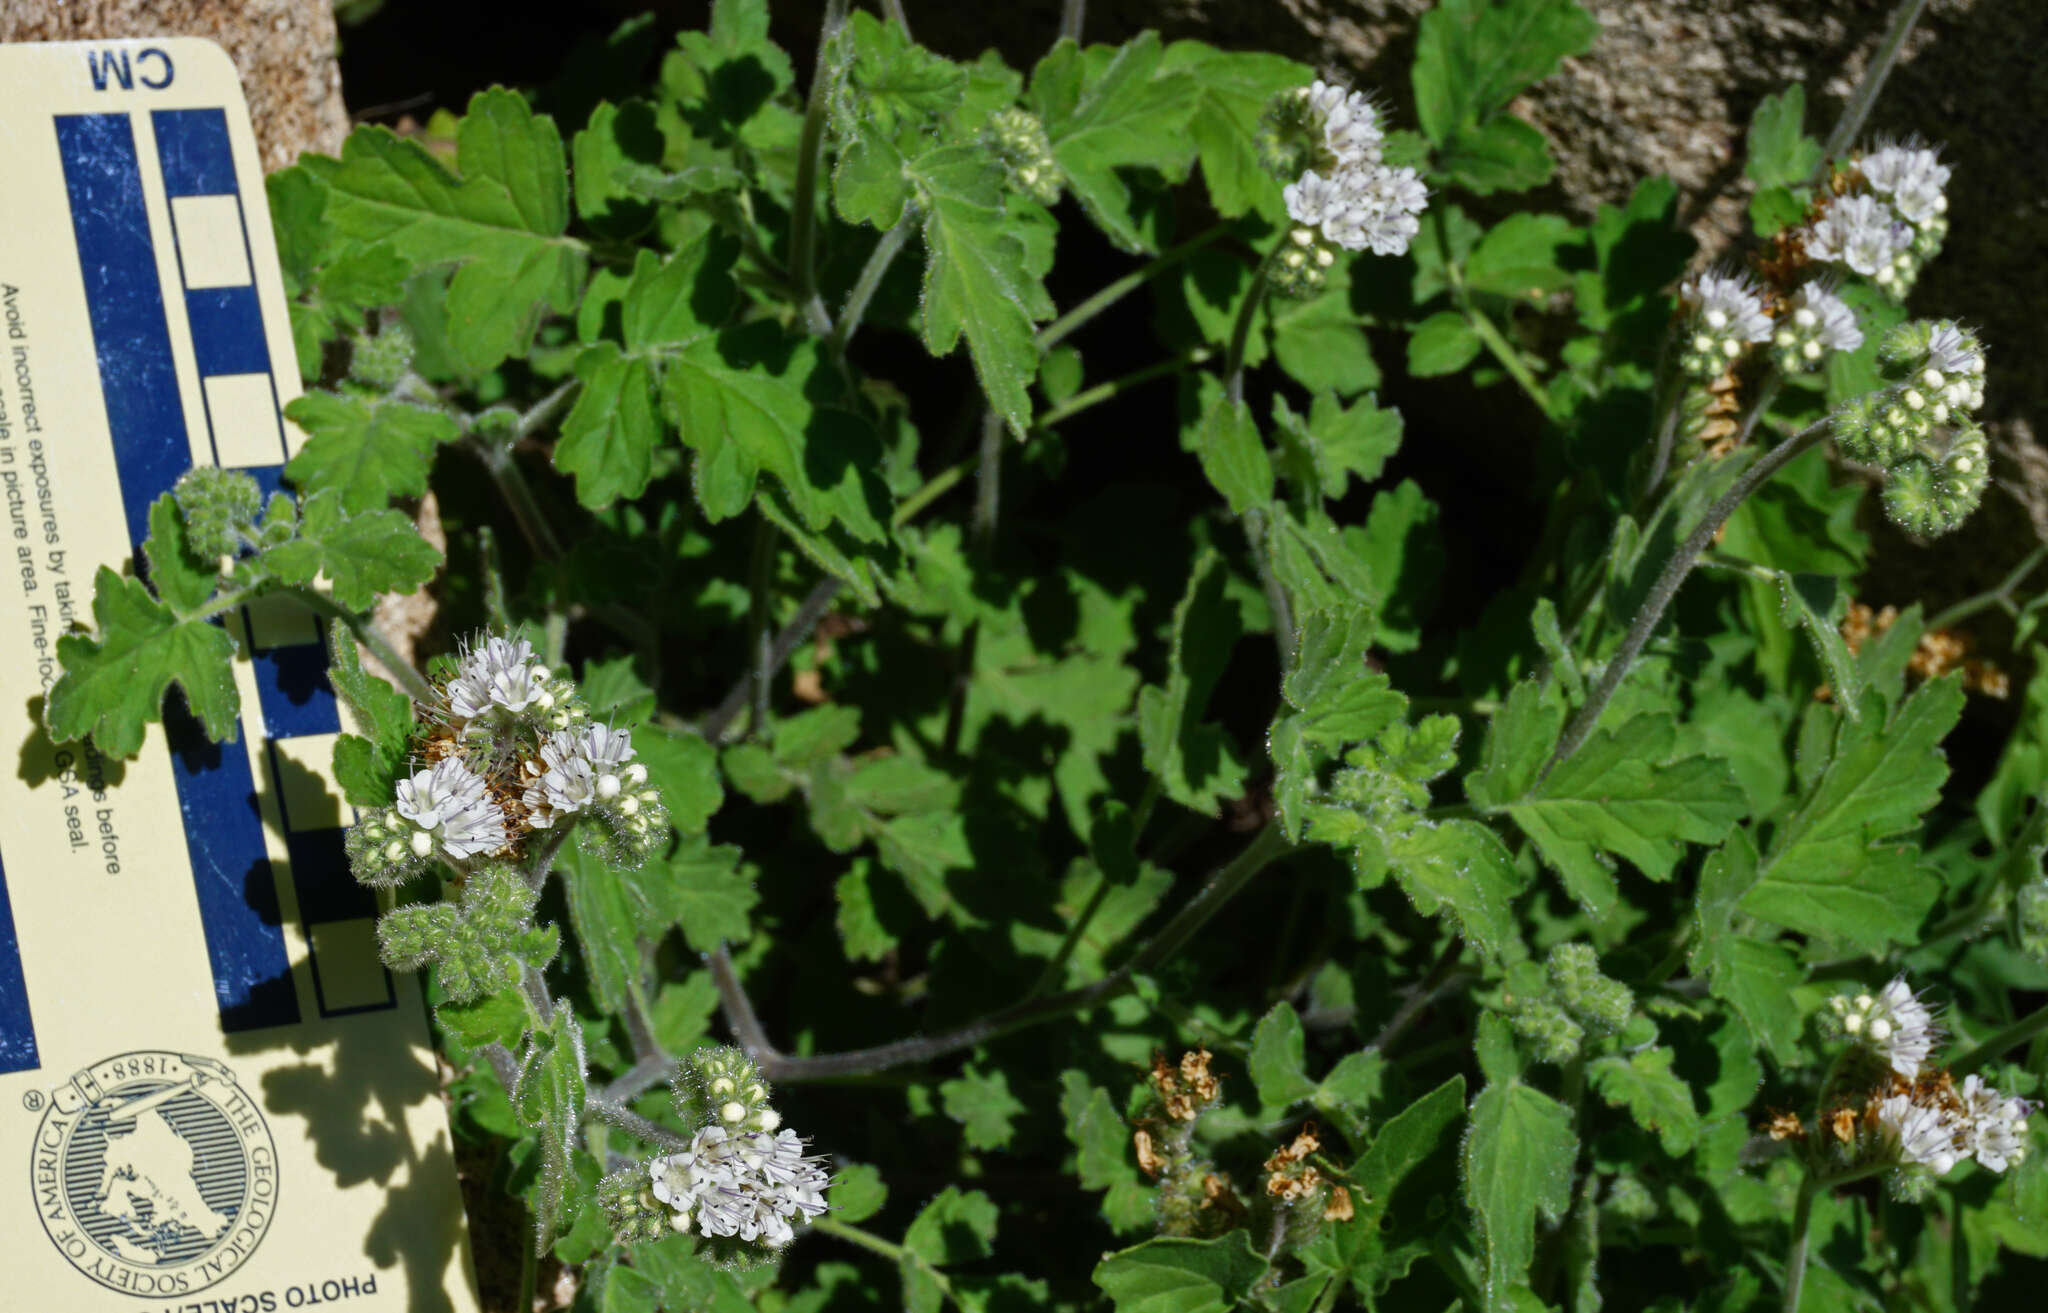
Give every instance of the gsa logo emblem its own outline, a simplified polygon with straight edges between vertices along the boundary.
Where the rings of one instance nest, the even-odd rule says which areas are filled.
[[[51,1241],[77,1270],[109,1289],[144,1297],[193,1292],[211,1286],[235,1272],[260,1244],[274,1215],[278,1191],[276,1147],[255,1100],[240,1088],[233,1072],[217,1060],[162,1051],[139,1051],[116,1056],[83,1070],[54,1094],[35,1135],[30,1178],[38,1214]]]

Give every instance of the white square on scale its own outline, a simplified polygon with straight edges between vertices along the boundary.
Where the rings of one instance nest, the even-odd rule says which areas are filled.
[[[208,416],[212,429],[216,462],[223,467],[279,465],[287,459],[275,395],[268,372],[244,374],[207,376],[203,381]]]
[[[172,197],[171,205],[185,287],[190,290],[249,285],[252,281],[238,198],[234,194]]]

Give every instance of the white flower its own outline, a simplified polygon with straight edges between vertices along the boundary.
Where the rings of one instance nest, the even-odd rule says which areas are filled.
[[[1871,195],[1853,195],[1837,198],[1806,234],[1805,249],[1814,260],[1843,263],[1855,272],[1872,278],[1890,269],[1894,258],[1908,247],[1912,239],[1911,230],[1895,218],[1888,207]]]
[[[1342,170],[1327,179],[1311,169],[1282,191],[1291,218],[1305,227],[1318,230],[1322,238],[1349,251],[1372,250],[1379,255],[1403,254],[1419,228],[1418,216],[1427,206],[1427,191],[1414,169],[1373,164]]]
[[[1324,143],[1339,167],[1378,164],[1384,136],[1378,111],[1365,94],[1317,80],[1305,93],[1311,111],[1321,119]]]
[[[456,716],[466,719],[486,714],[493,706],[517,713],[533,705],[545,709],[553,703],[546,689],[549,672],[545,666],[532,662],[533,651],[525,639],[507,639],[493,636],[482,645],[464,652],[458,673],[446,688],[449,708]]]
[[[1945,188],[1951,176],[1951,169],[1939,163],[1935,150],[1895,144],[1884,144],[1860,160],[1860,170],[1873,192],[1888,197],[1899,215],[1914,225],[1923,225],[1943,213],[1947,207]]]
[[[1797,289],[1788,302],[1786,320],[1810,358],[1817,358],[1823,351],[1854,351],[1863,345],[1864,337],[1853,310],[1831,289],[1822,283],[1810,282]]]
[[[1701,329],[1715,339],[1726,342],[1763,342],[1769,340],[1771,329],[1769,317],[1765,314],[1759,290],[1747,276],[1703,272],[1682,285],[1680,301],[1696,318]]]
[[[1898,976],[1876,995],[1836,996],[1829,1005],[1840,1019],[1844,1031],[1850,1036],[1871,1046],[1900,1077],[1911,1080],[1918,1074],[1940,1034],[1930,1011]]]
[[[1880,1126],[1902,1163],[1926,1165],[1938,1175],[1946,1174],[1968,1153],[1957,1144],[1967,1128],[1949,1110],[1935,1104],[1919,1103],[1905,1095],[1892,1095],[1880,1104],[1878,1115]]]
[[[451,756],[397,784],[397,813],[419,827],[410,844],[417,855],[427,856],[437,844],[448,857],[459,859],[500,849],[508,842],[503,811],[485,795],[485,782],[459,759]]]
[[[822,1195],[830,1181],[818,1159],[805,1155],[803,1143],[793,1132],[731,1132],[716,1124],[696,1132],[689,1149],[649,1163],[654,1196],[683,1220],[671,1224],[686,1230],[691,1218],[706,1236],[731,1236],[777,1249],[794,1238],[793,1221],[819,1217],[827,1208]]]
[[[1966,1078],[1959,1092],[1965,1106],[1967,1119],[1966,1144],[1978,1162],[1993,1171],[2002,1172],[2023,1158],[2027,1150],[2027,1120],[2033,1108],[2027,1100],[2006,1096],[1973,1074]]]
[[[643,783],[648,775],[644,766],[631,761],[634,755],[629,731],[593,724],[579,732],[556,731],[540,743],[540,760],[528,762],[524,770],[529,782],[521,798],[536,829],[550,827],[555,820],[617,797],[625,787]]]

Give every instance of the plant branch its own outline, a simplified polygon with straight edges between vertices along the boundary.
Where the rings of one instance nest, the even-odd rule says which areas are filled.
[[[1828,434],[1832,416],[1826,416],[1786,439],[1757,460],[1706,512],[1699,524],[1677,549],[1653,585],[1614,655],[1610,658],[1597,685],[1563,732],[1555,750],[1534,783],[1538,784],[1582,746],[1648,640],[1688,573],[1731,515],[1751,493]]]
[[[1244,360],[1252,325],[1268,289],[1270,268],[1287,239],[1284,235],[1260,262],[1235,319],[1226,355],[1224,374],[1226,397],[1233,406],[1242,402]]]
[[[1486,314],[1464,296],[1461,282],[1460,289],[1463,310],[1469,323],[1482,343],[1546,418],[1553,423],[1562,423],[1553,402],[1518,351],[1504,336]]]
[[[1048,351],[1126,295],[1179,264],[1230,231],[1226,225],[1218,224],[1162,253],[1137,269],[1113,281],[1041,330],[1036,336],[1036,344],[1041,353]]]
[[[1191,366],[1205,362],[1214,354],[1208,347],[1198,347],[1180,353],[1167,359],[1081,391],[1036,418],[1033,424],[1040,428],[1050,427],[1094,406],[1158,378],[1176,374]]]
[[[916,227],[915,206],[906,206],[902,219],[883,234],[869,257],[848,296],[837,323],[833,325],[829,341],[835,354],[843,356],[863,319],[869,304],[882,279]]]
[[[1965,1076],[2008,1051],[2035,1038],[2048,1030],[2048,1006],[2044,1006],[1997,1032],[1949,1064],[1951,1074],[1958,1077]]]
[[[826,1214],[812,1220],[809,1227],[821,1234],[828,1235],[886,1258],[900,1267],[907,1263],[915,1265],[933,1282],[945,1299],[956,1307],[962,1307],[946,1273],[934,1266],[922,1255],[904,1246],[895,1244]]]
[[[1830,162],[1844,152],[1862,129],[1902,49],[1904,42],[1926,8],[1927,0],[1902,0],[1894,12],[1891,26],[1873,56],[1834,130],[1826,142],[1818,169],[1825,171]],[[1817,172],[1815,182],[1824,175]]]
[[[881,0],[881,6],[886,18],[899,26],[906,37],[914,40],[902,0]]]
[[[2038,546],[1993,589],[1963,600],[1942,611],[1926,622],[1929,630],[1948,628],[1992,606],[2001,606],[2011,611],[2010,599],[2016,589],[2048,555],[2048,545]]]
[[[584,1108],[586,1115],[616,1127],[651,1145],[672,1151],[680,1151],[689,1148],[690,1140],[604,1097],[586,1097]]]
[[[800,1082],[869,1075],[896,1067],[927,1062],[1045,1020],[1088,1008],[1130,989],[1137,977],[1171,958],[1268,865],[1291,849],[1277,824],[1268,824],[1234,859],[1214,873],[1207,883],[1121,967],[1090,984],[1039,998],[1030,998],[945,1033],[902,1040],[861,1050],[811,1056],[785,1055],[772,1046],[724,946],[706,955],[728,1024],[741,1044],[769,1080]]]
[[[1085,20],[1085,0],[1064,0],[1058,35],[1060,39],[1073,41],[1079,44]]]
[[[1737,446],[1746,445],[1766,412],[1782,388],[1784,375],[1774,369],[1759,386],[1749,408],[1743,417],[1734,440]]]
[[[815,65],[799,141],[796,173],[792,195],[790,235],[790,271],[798,304],[812,334],[829,340],[833,327],[816,286],[817,194],[833,75],[834,43],[848,16],[849,0],[826,0]]]
[[[358,642],[397,680],[416,703],[427,706],[436,700],[437,695],[432,685],[414,665],[402,657],[369,617],[360,615],[342,606],[327,595],[309,587],[285,586],[282,591],[310,609],[345,625]]]
[[[747,682],[747,704],[751,710],[749,733],[757,737],[764,732],[768,722],[769,694],[772,681],[781,663],[773,661],[773,639],[770,631],[771,605],[778,529],[763,515],[757,527],[749,569],[749,630],[751,638]]]

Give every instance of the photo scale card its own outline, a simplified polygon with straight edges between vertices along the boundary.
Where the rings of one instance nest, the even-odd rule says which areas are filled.
[[[130,573],[152,502],[195,464],[242,469],[273,490],[302,438],[280,413],[300,388],[259,160],[235,70],[218,46],[194,38],[0,47],[0,543],[0,743],[10,761],[0,793],[0,1165],[0,1229],[11,1261],[1,1307],[75,1310],[476,1309],[475,1283],[423,1000],[415,977],[386,972],[375,951],[375,900],[349,877],[341,836],[352,816],[330,774],[342,714],[325,677],[325,633],[303,610],[246,608],[225,618],[239,645],[240,735],[220,745],[175,710],[130,762],[107,760],[87,744],[52,745],[39,729],[39,701],[57,676],[57,637],[92,619],[93,575],[102,564]]]

